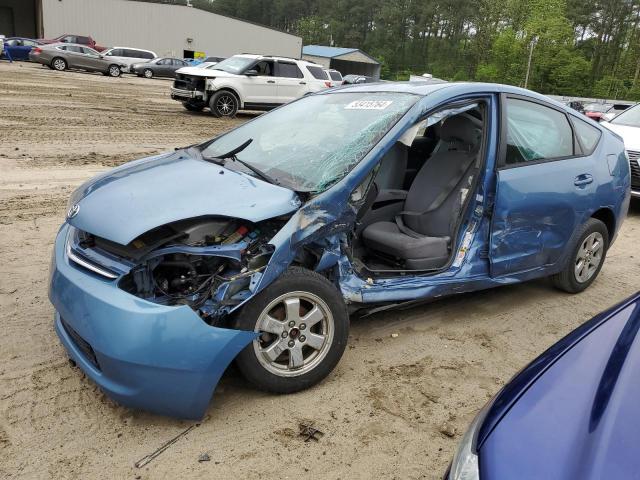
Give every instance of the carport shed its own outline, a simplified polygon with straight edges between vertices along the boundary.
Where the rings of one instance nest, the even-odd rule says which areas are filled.
[[[340,71],[343,75],[354,74],[369,76],[377,80],[380,78],[381,65],[378,61],[360,50],[355,48],[346,48],[312,45],[302,47],[302,58],[322,65],[326,68],[331,68]]]

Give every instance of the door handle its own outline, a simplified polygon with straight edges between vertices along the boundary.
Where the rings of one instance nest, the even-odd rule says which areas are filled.
[[[275,83],[275,81],[273,80],[267,80],[267,83]]]
[[[582,174],[575,177],[574,181],[574,185],[577,186],[584,186],[589,184],[593,182],[593,176],[590,174]]]
[[[306,85],[306,82],[302,81],[298,83],[301,85]]]

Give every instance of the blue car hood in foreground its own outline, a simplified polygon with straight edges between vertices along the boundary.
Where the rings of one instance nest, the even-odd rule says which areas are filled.
[[[129,163],[98,176],[83,185],[74,193],[71,202],[79,206],[78,213],[67,221],[75,227],[120,244],[127,244],[142,234],[158,226],[180,220],[208,215],[217,215],[256,222],[292,212],[301,205],[295,192],[222,167],[188,155],[184,149],[176,152]]]
[[[593,319],[546,352],[524,370],[499,394],[478,435],[481,479],[573,479],[636,478],[640,469],[640,457],[636,452],[640,439],[640,340],[640,294],[621,305]],[[531,372],[537,373],[535,378],[529,377]],[[496,419],[496,411],[503,415]]]

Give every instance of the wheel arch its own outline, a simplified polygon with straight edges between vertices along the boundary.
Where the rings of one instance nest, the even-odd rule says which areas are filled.
[[[214,90],[210,93],[210,97],[214,95],[219,92],[226,91],[234,95],[238,101],[239,107],[238,105],[238,109],[242,109],[244,106],[244,101],[242,97],[237,90],[229,86],[224,86]]]
[[[610,208],[604,207],[597,210],[592,214],[590,218],[594,218],[603,222],[606,226],[610,242],[613,238],[616,230],[616,220],[614,212]]]

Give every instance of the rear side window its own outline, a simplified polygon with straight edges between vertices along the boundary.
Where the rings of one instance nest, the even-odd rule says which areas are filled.
[[[88,45],[90,42],[90,38],[88,37],[81,36],[77,37],[77,43],[86,44]]]
[[[302,73],[296,64],[279,62],[278,65],[278,77],[297,78],[304,78]]]
[[[507,98],[507,138],[506,165],[513,165],[525,163],[574,156],[574,149],[573,132],[565,114],[553,109],[533,102],[511,98]]]
[[[577,137],[585,150],[584,154],[588,155],[592,154],[600,138],[601,134],[599,129],[577,118],[573,118],[573,123]]]
[[[315,79],[322,80],[329,80],[328,76],[324,70],[320,67],[314,66],[306,66],[307,69]]]
[[[329,74],[332,80],[337,81],[341,81],[342,79],[342,75],[337,71],[329,71]]]
[[[135,53],[137,54],[136,58],[151,59],[155,58],[154,55],[150,52],[143,51],[139,51]]]
[[[69,51],[77,53],[84,53],[82,48],[77,46],[72,45],[68,45],[67,47],[66,45],[66,50]]]

